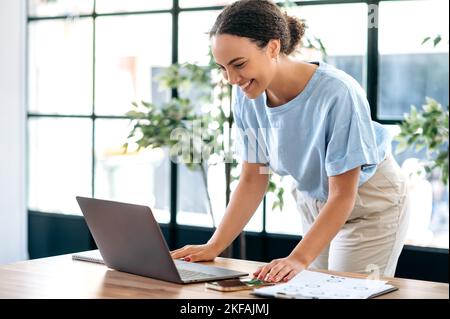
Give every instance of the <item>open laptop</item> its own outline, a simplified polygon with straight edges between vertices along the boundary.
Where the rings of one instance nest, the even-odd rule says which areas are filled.
[[[182,284],[189,283],[234,278],[249,275],[246,273],[212,266],[172,259],[168,247],[159,227],[149,207],[125,203],[82,197],[76,198],[92,235],[106,266],[121,271],[153,278]]]

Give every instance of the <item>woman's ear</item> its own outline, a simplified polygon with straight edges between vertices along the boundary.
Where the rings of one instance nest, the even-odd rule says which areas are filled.
[[[279,39],[272,39],[268,41],[267,47],[270,58],[275,59],[279,56],[281,47],[281,44]]]

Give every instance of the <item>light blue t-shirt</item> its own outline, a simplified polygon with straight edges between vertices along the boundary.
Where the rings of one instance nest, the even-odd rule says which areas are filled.
[[[315,199],[326,201],[328,197],[328,177],[338,175],[361,165],[360,186],[374,174],[377,166],[390,152],[391,138],[388,131],[378,123],[371,120],[369,105],[364,91],[357,81],[343,71],[323,62],[315,62],[319,66],[303,90],[293,99],[287,103],[276,107],[268,107],[266,103],[267,97],[265,92],[255,99],[248,99],[238,86],[235,92],[233,111],[237,132],[237,152],[242,159],[250,163],[264,163],[281,176],[290,175],[295,179],[299,191],[305,192]]]

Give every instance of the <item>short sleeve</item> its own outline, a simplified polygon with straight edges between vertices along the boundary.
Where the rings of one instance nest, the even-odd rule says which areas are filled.
[[[364,173],[369,173],[375,170],[379,160],[376,137],[374,127],[370,117],[370,109],[363,90],[358,89],[345,86],[341,94],[338,95],[329,113],[327,132],[327,138],[325,162],[325,168],[328,176],[335,176],[346,172],[357,167],[361,167]]]
[[[265,130],[259,128],[256,118],[249,109],[244,112],[242,102],[243,104],[242,96],[238,89],[235,90],[233,90],[234,95],[232,106],[233,115],[235,126],[235,134],[234,153],[242,160],[251,163],[257,163],[266,164],[268,163],[265,144]]]

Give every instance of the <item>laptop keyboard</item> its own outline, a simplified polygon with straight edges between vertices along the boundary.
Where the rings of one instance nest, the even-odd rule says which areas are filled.
[[[211,278],[211,274],[204,273],[196,271],[194,271],[183,269],[178,269],[178,271],[180,275],[183,280],[194,280],[207,278]]]

